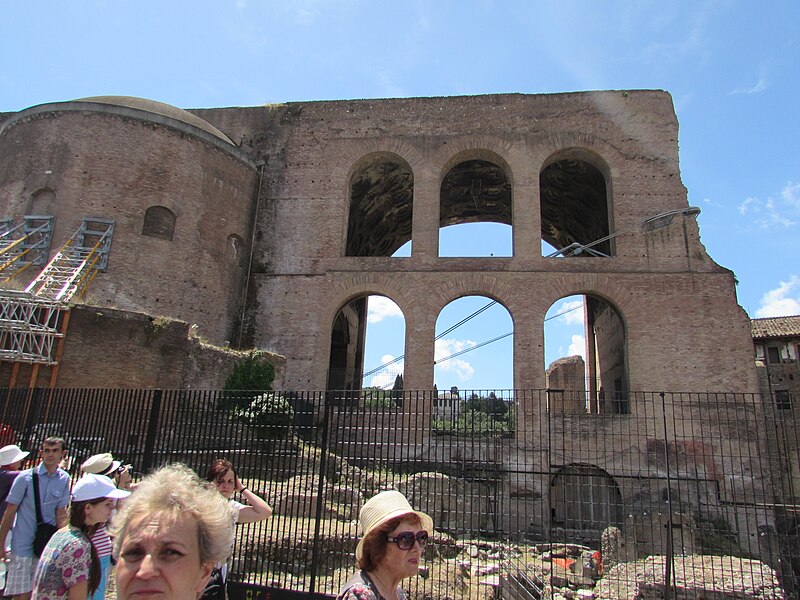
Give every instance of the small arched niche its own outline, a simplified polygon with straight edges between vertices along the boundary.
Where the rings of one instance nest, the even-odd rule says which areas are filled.
[[[608,170],[603,161],[591,153],[575,149],[557,154],[547,161],[540,173],[540,199],[543,255],[550,257],[607,257],[614,255],[614,245],[610,235],[612,230]]]
[[[550,501],[552,525],[559,528],[584,530],[601,531],[610,526],[620,526],[622,518],[622,498],[619,488],[613,478],[604,470],[592,465],[578,464],[570,464],[558,470],[552,479],[550,489]]]
[[[141,235],[172,241],[176,222],[176,216],[170,209],[163,206],[150,206],[145,212]]]
[[[42,188],[31,194],[26,213],[26,215],[37,216],[48,216],[52,215],[55,208],[56,196],[54,190],[47,188]]]
[[[554,303],[546,313],[544,324],[546,383],[548,390],[548,410],[557,413],[630,414],[626,348],[626,331],[623,318],[618,309],[605,299],[592,295],[579,294],[565,297]]]
[[[362,159],[354,169],[349,181],[349,212],[345,256],[362,257],[392,256],[412,238],[413,194],[413,174],[408,163],[396,155],[385,153],[377,153]]]
[[[442,181],[440,192],[439,257],[499,257],[513,255],[512,186],[505,170],[497,162],[483,158],[474,158],[459,162],[449,169]]]
[[[231,234],[227,236],[226,245],[226,256],[229,261],[230,262],[239,266],[243,266],[245,262],[244,241],[242,237],[236,234]]]

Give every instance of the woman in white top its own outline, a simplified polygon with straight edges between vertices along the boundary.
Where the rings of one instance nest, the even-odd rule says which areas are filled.
[[[206,475],[206,480],[214,484],[221,495],[227,499],[237,515],[237,523],[251,523],[265,520],[272,515],[272,509],[266,501],[244,486],[235,471],[231,462],[225,459],[216,459],[212,464]],[[227,565],[220,565],[214,572],[202,597],[203,600],[216,600],[225,598],[225,583],[227,576]],[[239,492],[241,496],[248,504],[240,503],[233,499],[234,492]]]

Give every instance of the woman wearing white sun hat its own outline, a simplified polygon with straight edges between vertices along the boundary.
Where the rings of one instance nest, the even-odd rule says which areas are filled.
[[[19,473],[19,468],[22,462],[30,453],[22,450],[16,445],[11,444],[0,448],[0,519],[6,508],[6,498],[14,480]]]
[[[6,500],[13,483],[16,478],[20,473],[19,468],[22,462],[30,453],[22,450],[16,445],[11,444],[0,448],[0,520],[5,512],[7,502]],[[0,540],[4,548],[8,548],[11,538],[11,531],[5,540]]]
[[[359,520],[363,535],[356,548],[356,559],[360,570],[347,582],[338,596],[338,600],[404,600],[407,596],[399,586],[402,579],[416,575],[423,550],[433,530],[432,518],[425,513],[414,510],[403,494],[397,491],[384,491],[369,499],[360,510]]]
[[[121,461],[115,459],[111,453],[103,453],[89,457],[81,466],[82,474],[92,473],[99,475],[104,475],[112,480],[118,489],[129,490],[131,478],[128,467],[123,465]],[[93,600],[104,600],[111,567],[112,551],[112,542],[107,530],[107,524],[103,523],[97,529],[91,539],[92,544],[100,562],[101,570],[100,581],[96,590],[90,597]]]

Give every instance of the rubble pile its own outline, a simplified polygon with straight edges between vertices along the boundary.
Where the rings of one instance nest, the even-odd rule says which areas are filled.
[[[729,556],[692,555],[675,557],[672,581],[677,597],[701,597],[705,600],[785,600],[785,596],[779,584],[776,574],[771,568],[760,561]],[[639,599],[646,600],[663,598],[665,589],[666,556],[651,556],[644,559],[618,565],[610,569],[594,589],[597,600]]]

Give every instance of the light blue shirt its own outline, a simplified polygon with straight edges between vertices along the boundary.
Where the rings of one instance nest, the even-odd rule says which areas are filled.
[[[23,557],[33,557],[33,544],[36,526],[36,514],[32,476],[33,469],[28,469],[21,472],[14,481],[6,501],[17,506],[16,519],[12,529],[11,554]],[[69,475],[59,467],[52,475],[48,473],[44,465],[40,464],[36,469],[39,476],[39,494],[42,518],[46,522],[56,525],[56,509],[68,506],[69,501]]]

